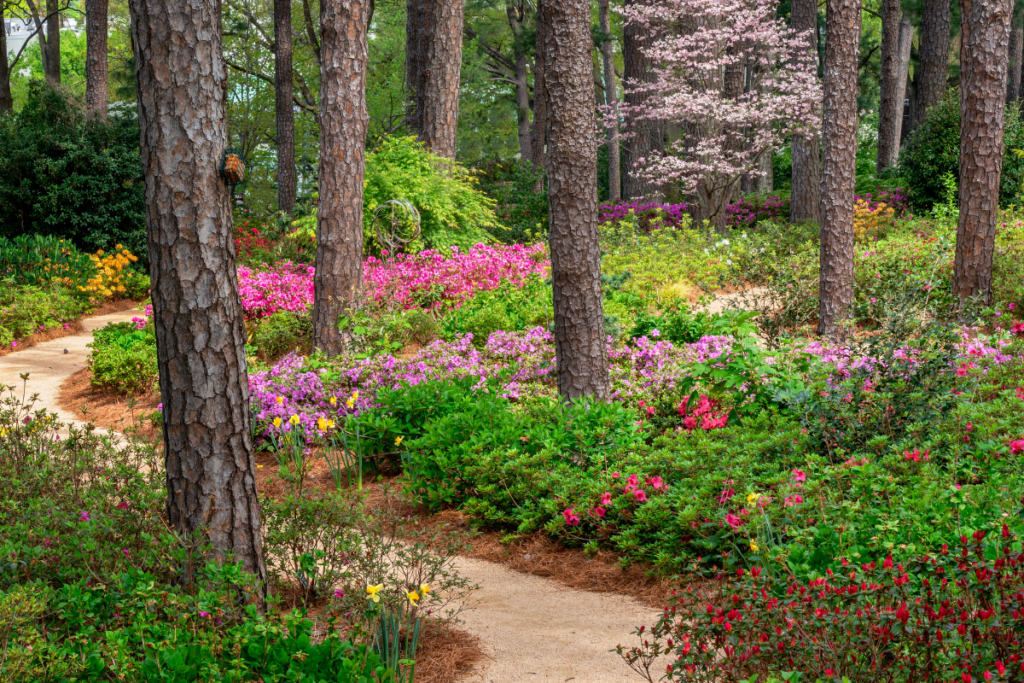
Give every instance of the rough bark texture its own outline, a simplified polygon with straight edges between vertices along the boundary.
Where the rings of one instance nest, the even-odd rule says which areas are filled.
[[[337,355],[346,349],[346,336],[338,327],[339,319],[360,302],[362,281],[363,234],[362,230],[366,135],[368,122],[365,82],[368,59],[367,34],[367,0],[324,0],[321,4],[321,97],[320,102],[321,132],[316,270],[314,278],[314,347],[330,355]]]
[[[13,100],[10,88],[10,72],[8,60],[8,51],[6,39],[6,32],[3,28],[4,18],[4,6],[0,4],[0,57],[0,90],[0,114],[13,110]]]
[[[814,136],[794,135],[792,141],[791,222],[808,221],[819,222],[821,169],[820,156],[820,137]],[[793,30],[808,32],[808,47],[815,56],[815,64],[817,60],[817,30],[818,20],[816,0],[793,0],[791,4],[791,19]]]
[[[406,53],[406,89],[408,98],[406,112],[406,126],[409,133],[419,136],[422,130],[422,102],[419,95],[424,49],[424,35],[428,29],[421,25],[425,18],[424,7],[426,0],[407,0]]]
[[[820,253],[819,308],[818,332],[834,340],[842,340],[848,332],[843,323],[850,318],[853,299],[854,273],[854,236],[853,225],[857,119],[858,65],[861,21],[860,0],[828,0],[826,11],[826,49],[823,85],[823,103]]]
[[[533,123],[531,133],[531,143],[532,161],[535,168],[539,169],[545,166],[547,139],[547,97],[545,89],[545,66],[546,60],[543,48],[543,42],[546,29],[544,24],[545,16],[542,10],[545,0],[537,0],[534,77],[534,94]],[[544,179],[539,177],[533,191],[544,192]]]
[[[901,21],[900,0],[882,0],[882,31],[881,54],[880,96],[878,139],[876,162],[876,170],[880,173],[887,167],[895,163],[899,148],[899,132],[902,115],[902,98],[898,97],[900,70],[900,27]]]
[[[624,141],[623,156],[624,176],[623,195],[626,200],[649,198],[653,201],[658,201],[662,195],[660,189],[638,173],[636,166],[638,160],[660,154],[663,147],[663,127],[656,121],[645,120],[631,123],[630,136]],[[651,62],[644,51],[651,45],[652,39],[636,24],[629,22],[624,28],[623,56],[624,60],[624,81],[629,84],[651,83],[654,79]],[[643,93],[629,92],[625,95],[626,104],[633,106],[642,105],[645,98]],[[626,0],[627,5],[637,4],[639,0]]]
[[[47,34],[45,44],[46,57],[43,61],[44,72],[46,82],[51,85],[56,85],[61,83],[60,65],[61,61],[60,50],[60,25],[59,0],[46,0],[46,13],[48,17],[46,23]]]
[[[422,102],[422,121],[421,140],[437,155],[455,160],[457,148],[457,137],[465,0],[424,0],[429,16],[424,23],[431,31],[425,36],[421,35],[421,40],[426,39],[427,44],[423,54],[426,60],[420,73],[420,90],[418,99]]]
[[[108,34],[108,0],[86,0],[85,4],[87,41],[86,60],[86,105],[89,112],[105,121],[107,117],[108,91],[108,60],[107,56]]]
[[[919,51],[919,64],[915,74],[915,82],[917,98],[914,114],[915,126],[924,120],[925,112],[941,99],[947,88],[949,52],[949,37],[951,13],[951,0],[924,0]]]
[[[217,171],[226,143],[226,72],[221,50],[220,3],[216,0],[131,0],[130,9],[137,82],[142,161],[145,175],[146,217],[165,442],[169,522],[180,534],[205,534],[220,558],[228,552],[266,585],[255,474],[245,350],[246,337],[237,281],[229,190]]]
[[[274,0],[275,58],[275,91],[278,203],[278,210],[290,214],[295,208],[297,184],[297,174],[296,170],[293,95],[291,0]]]
[[[513,44],[515,91],[518,137],[521,161],[532,161],[531,127],[529,114],[530,110],[530,95],[526,47],[523,36],[526,7],[524,0],[517,3],[509,1],[506,5],[506,13],[513,36]]]
[[[959,213],[953,283],[953,293],[962,308],[971,300],[991,302],[992,271],[1003,147],[1008,46],[1012,0],[961,0],[962,23],[961,74],[961,116]]]
[[[614,57],[614,46],[611,34],[610,13],[610,0],[599,0],[599,29],[603,39],[600,46],[602,58],[604,81],[605,103],[610,109],[614,116],[614,123],[608,128],[609,164],[609,200],[613,201],[619,199],[622,194],[620,146],[618,122],[618,97],[616,81]]]
[[[1006,100],[1008,104],[1020,99],[1021,93],[1021,78],[1022,74],[1021,63],[1024,56],[1024,30],[1015,23],[1011,26],[1009,44],[1009,55]]]
[[[593,69],[591,56],[593,43],[590,31],[590,6],[588,0],[560,0],[543,4],[545,30],[543,44],[546,61],[545,87],[549,105],[547,170],[550,211],[550,244],[554,301],[555,336],[559,394],[564,399],[592,396],[599,400],[609,400],[610,384],[600,276],[600,249],[597,222],[597,141],[594,135],[595,126]]]
[[[759,160],[759,166],[760,174],[753,179],[752,188],[755,192],[768,193],[773,192],[774,188],[773,161],[773,152],[768,149]]]

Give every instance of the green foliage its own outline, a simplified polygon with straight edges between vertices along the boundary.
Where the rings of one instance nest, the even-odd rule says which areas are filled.
[[[280,310],[269,316],[254,321],[249,337],[249,343],[257,349],[262,360],[273,360],[295,349],[308,349],[312,341],[312,317],[310,312],[295,312]]]
[[[110,324],[95,332],[89,362],[93,373],[92,386],[111,390],[121,395],[130,396],[141,394],[153,388],[158,376],[156,343],[153,324],[148,325],[143,329],[138,329],[134,323],[126,322]]]
[[[86,312],[89,306],[88,301],[77,293],[61,285],[54,283],[39,286],[31,285],[18,285],[12,280],[1,280],[0,285],[0,348],[10,347],[12,342],[72,322]]]
[[[911,134],[899,158],[897,174],[905,184],[911,204],[915,209],[924,210],[943,201],[945,193],[944,177],[950,173],[959,181],[960,119],[959,92],[951,89],[941,102],[930,108],[924,120]],[[1011,151],[1024,148],[1024,126],[1017,105],[1007,107],[1004,137],[1004,153],[1000,189],[1000,205],[1007,205],[1017,200],[1024,177],[1024,160]]]
[[[74,245],[62,238],[53,235],[23,234],[10,239],[0,236],[0,277],[13,279],[15,283],[41,285],[57,280],[71,288],[84,287],[88,281],[96,272],[96,268],[89,256],[80,252]]]
[[[757,330],[756,325],[749,322],[755,313],[748,312],[726,311],[721,313],[709,314],[702,311],[693,314],[686,304],[674,301],[663,307],[658,313],[652,314],[645,311],[637,315],[630,337],[635,338],[647,336],[666,339],[676,345],[696,342],[702,337],[710,335],[733,335],[737,337],[748,336]]]
[[[473,334],[473,345],[483,347],[492,333],[500,330],[506,332],[517,331],[537,326],[547,327],[553,319],[552,287],[538,276],[533,276],[526,281],[520,289],[506,282],[494,290],[482,291],[462,306],[446,314],[439,323],[439,337],[450,341],[462,334]]]
[[[494,210],[500,222],[491,232],[504,243],[523,243],[530,244],[546,240],[548,212],[549,207],[547,195],[544,189],[544,172],[523,161],[489,161],[477,165],[475,169],[479,174],[480,189],[498,203]],[[538,182],[541,189],[537,190]]]

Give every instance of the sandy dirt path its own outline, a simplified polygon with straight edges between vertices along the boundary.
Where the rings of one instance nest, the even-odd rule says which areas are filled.
[[[461,680],[470,683],[618,683],[640,681],[611,649],[619,643],[629,643],[632,630],[640,624],[652,624],[659,614],[648,606],[618,594],[575,590],[549,579],[523,574],[491,562],[463,558],[458,561],[459,572],[481,587],[468,599],[461,627],[479,638],[486,658]],[[62,382],[86,366],[93,331],[111,322],[130,321],[138,312],[128,311],[83,319],[86,332],[43,343],[0,358],[0,384],[16,387],[16,395],[21,398],[23,383],[19,375],[29,373],[25,395],[38,394],[37,408],[48,407],[64,421],[82,425],[81,416],[57,408],[56,397]]]

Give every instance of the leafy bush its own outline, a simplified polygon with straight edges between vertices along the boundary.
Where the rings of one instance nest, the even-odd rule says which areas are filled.
[[[776,196],[751,195],[743,197],[739,200],[725,207],[726,215],[726,225],[734,229],[739,228],[751,228],[761,222],[787,222],[790,211],[789,201]]]
[[[122,244],[135,254],[146,254],[143,175],[139,152],[139,131],[135,116],[129,112],[112,114],[105,124],[85,114],[66,94],[36,81],[31,85],[27,104],[14,115],[0,118],[0,234],[9,237],[32,232],[64,237],[85,251],[112,250],[116,244]]]
[[[33,334],[69,324],[87,311],[89,306],[88,302],[77,292],[55,283],[40,286],[15,284],[13,280],[0,281],[0,347],[9,347],[16,348],[17,340],[26,338]]]
[[[153,324],[127,322],[110,324],[95,332],[89,362],[93,373],[92,386],[111,390],[121,395],[132,396],[151,390],[156,382],[158,375],[156,342]]]
[[[910,135],[904,148],[900,154],[898,168],[894,171],[905,184],[912,207],[924,211],[943,201],[944,189],[943,178],[949,173],[959,180],[960,122],[959,90],[951,90],[940,102],[929,109],[924,120]],[[1007,109],[1004,136],[1004,151],[1000,190],[1000,205],[1007,205],[1018,200],[1024,178],[1024,160],[1014,153],[1013,149],[1024,149],[1024,126],[1017,105],[1010,105]]]
[[[548,327],[553,318],[552,291],[550,285],[535,275],[530,277],[520,286],[505,281],[497,289],[480,291],[471,299],[458,308],[445,315],[439,324],[439,334],[442,339],[451,340],[462,334],[472,334],[474,345],[482,347],[487,341],[491,334],[499,330],[509,332],[540,326]]]
[[[89,255],[81,253],[73,244],[62,238],[52,235],[26,234],[9,239],[0,236],[0,279],[11,278],[15,283],[24,284],[43,285],[55,280],[73,289],[86,285],[89,279],[95,275],[96,268]]]
[[[503,243],[533,243],[546,240],[549,204],[547,194],[543,188],[544,170],[533,167],[530,162],[516,161],[491,161],[482,163],[474,167],[478,176],[480,190],[496,202],[495,211],[498,223],[489,231]],[[541,187],[540,192],[536,189],[538,182]]]
[[[95,273],[80,290],[88,294],[94,294],[106,299],[119,298],[141,298],[149,293],[150,280],[148,275],[138,273],[128,268],[139,259],[118,243],[110,254],[105,254],[102,249],[89,257],[93,264]]]
[[[298,348],[309,348],[312,341],[312,317],[309,311],[295,312],[280,310],[266,317],[257,319],[251,323],[252,330],[249,335],[249,342],[253,345],[264,360],[272,360]]]
[[[738,337],[746,336],[756,331],[756,326],[748,321],[755,314],[732,311],[710,314],[703,312],[691,313],[686,303],[670,302],[654,315],[643,311],[637,315],[630,337],[635,338],[644,337],[663,338],[675,344],[695,343],[705,336],[732,335]]]

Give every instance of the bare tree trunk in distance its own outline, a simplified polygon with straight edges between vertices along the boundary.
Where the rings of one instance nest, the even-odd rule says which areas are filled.
[[[430,27],[430,33],[420,38],[427,41],[420,80],[421,90],[419,97],[422,102],[422,125],[421,138],[428,148],[436,155],[454,160],[456,156],[463,35],[465,7],[465,0],[425,0],[431,17],[424,24]]]
[[[0,5],[0,114],[13,111],[13,99],[10,87],[10,70],[8,60],[8,51],[6,37],[6,31],[3,29],[5,5]]]
[[[898,98],[900,68],[900,27],[901,21],[900,0],[882,0],[882,30],[881,53],[880,96],[878,140],[876,162],[876,170],[879,174],[887,167],[895,163],[899,148],[899,131],[903,108],[902,98]]]
[[[46,23],[47,31],[45,46],[47,54],[43,64],[46,83],[58,86],[61,82],[61,75],[60,66],[61,62],[60,47],[60,25],[59,0],[46,0],[46,12],[48,16]]]
[[[531,142],[532,162],[535,169],[543,169],[545,165],[547,141],[548,108],[545,87],[545,70],[546,59],[543,48],[543,44],[546,28],[544,24],[543,6],[546,0],[537,0],[534,78],[534,117],[531,134]],[[544,192],[544,178],[538,178],[534,188],[534,192]]]
[[[1024,56],[1024,30],[1018,25],[1019,21],[1012,21],[1009,43],[1009,53],[1007,93],[1006,97],[1007,105],[1021,98],[1021,80],[1022,72],[1021,63]]]
[[[546,60],[545,86],[549,107],[547,170],[550,211],[550,244],[554,303],[555,337],[559,394],[565,401],[587,396],[606,402],[611,397],[600,273],[600,248],[597,221],[597,149],[592,56],[593,41],[590,30],[590,5],[588,0],[547,0],[542,6],[544,29],[543,49]]]
[[[274,0],[275,62],[275,93],[277,160],[278,210],[290,215],[295,209],[297,186],[297,175],[295,157],[292,48],[291,0]]]
[[[108,0],[85,0],[87,45],[86,54],[86,101],[87,109],[101,120],[106,122],[108,99]]]
[[[205,534],[220,560],[229,552],[266,587],[267,574],[263,556],[245,353],[246,337],[237,280],[229,189],[217,171],[226,143],[226,71],[221,52],[221,6],[217,0],[131,0],[130,9],[137,83],[142,162],[145,175],[146,217],[163,418],[168,492],[167,507],[170,526],[186,535]]]
[[[854,279],[854,233],[853,229],[854,193],[858,117],[857,109],[859,44],[861,23],[861,0],[828,0],[826,10],[826,50],[823,86],[824,97],[823,101],[820,260],[818,333],[836,342],[844,339],[848,331],[844,325],[852,313]]]
[[[631,136],[625,141],[623,150],[624,164],[623,197],[628,200],[647,198],[653,201],[661,201],[662,191],[638,172],[637,161],[659,155],[663,147],[663,127],[656,121],[645,119],[631,121],[630,128]],[[646,98],[644,93],[631,91],[635,87],[643,83],[651,84],[654,80],[653,65],[644,50],[651,46],[652,38],[643,29],[632,22],[627,22],[624,28],[624,81],[630,88],[623,97],[628,106],[641,106]],[[637,0],[626,0],[627,5],[637,4]]]
[[[913,40],[915,28],[908,13],[904,12],[900,23],[899,46],[899,64],[895,99],[898,103],[898,110],[896,134],[896,145],[891,163],[895,164],[898,160],[900,146],[904,136],[904,114],[909,76],[909,71],[912,54]]]
[[[338,325],[339,319],[359,304],[362,284],[363,234],[363,186],[365,170],[365,151],[368,116],[365,88],[368,59],[367,32],[367,0],[322,0],[320,13],[322,62],[320,110],[321,132],[316,268],[314,278],[313,347],[329,355],[338,355],[345,350],[347,338]]]
[[[507,0],[506,9],[506,14],[513,37],[513,49],[515,68],[515,93],[517,121],[517,129],[520,153],[520,158],[523,162],[532,161],[531,129],[530,122],[530,95],[526,48],[523,35],[524,31],[523,27],[526,17],[526,5],[525,0],[519,0],[515,2]]]
[[[609,144],[609,201],[615,201],[621,198],[622,190],[620,159],[620,148],[618,118],[618,97],[616,81],[614,58],[614,46],[611,35],[610,10],[610,0],[599,0],[599,28],[603,39],[600,46],[604,73],[605,103],[611,110],[615,118],[614,124],[608,128]]]
[[[816,223],[820,222],[820,189],[821,177],[820,140],[819,136],[793,135],[792,142],[791,221],[795,223],[803,221],[810,221]],[[816,0],[791,0],[791,25],[794,30],[808,33],[808,48],[814,56],[814,63],[817,64],[817,35],[818,17]]]
[[[406,53],[406,88],[407,92],[406,125],[409,133],[420,137],[422,130],[422,103],[420,94],[424,49],[421,41],[425,40],[424,34],[428,29],[422,25],[426,13],[423,8],[426,0],[407,0]]]
[[[952,288],[961,310],[972,300],[991,303],[992,272],[1003,148],[1008,47],[1013,0],[961,0],[962,29],[961,68],[961,113],[959,214]]]
[[[917,99],[914,115],[915,126],[923,121],[927,110],[939,101],[946,91],[948,79],[949,37],[951,14],[951,0],[924,0],[921,29],[919,66],[915,74]]]

